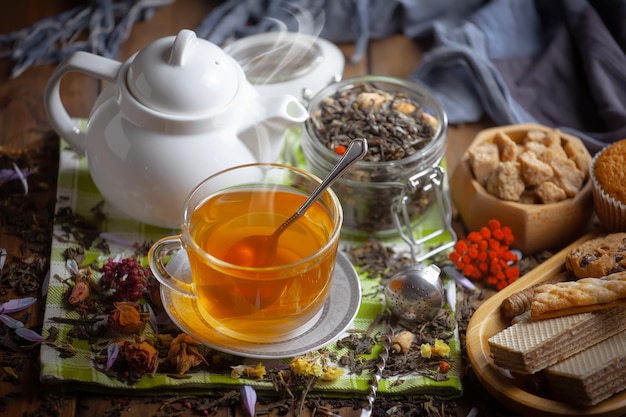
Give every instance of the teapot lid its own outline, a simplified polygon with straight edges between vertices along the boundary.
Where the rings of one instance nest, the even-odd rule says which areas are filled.
[[[243,71],[238,63],[218,46],[205,40],[197,38],[195,32],[183,28],[177,35],[156,40],[137,53],[130,64],[127,79],[128,88],[134,98],[147,107],[159,112],[182,115],[210,113],[221,109],[235,97]]]

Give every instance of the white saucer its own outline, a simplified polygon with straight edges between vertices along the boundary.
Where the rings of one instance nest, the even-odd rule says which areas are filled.
[[[227,336],[219,332],[203,319],[198,307],[196,298],[190,297],[169,289],[165,285],[161,285],[161,296],[164,307],[173,322],[183,331],[208,346],[224,352],[240,356],[263,359],[272,358],[287,358],[303,354],[323,347],[334,341],[350,326],[357,314],[361,300],[361,288],[359,278],[353,266],[344,254],[338,252],[329,296],[316,322],[305,332],[285,341],[273,343],[259,343],[244,341]],[[183,270],[189,266],[182,265]],[[193,320],[186,319],[193,316]]]

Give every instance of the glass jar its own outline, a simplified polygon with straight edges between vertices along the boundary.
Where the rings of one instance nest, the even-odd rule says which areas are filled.
[[[344,215],[343,235],[349,238],[366,239],[371,237],[385,239],[399,236],[409,244],[415,261],[421,261],[453,245],[456,240],[456,236],[451,226],[451,208],[445,182],[445,172],[441,166],[447,146],[447,117],[439,102],[430,91],[408,80],[383,76],[361,76],[344,80],[330,85],[317,93],[308,106],[310,117],[304,124],[302,136],[302,149],[309,171],[323,178],[341,157],[328,142],[332,132],[327,132],[322,117],[333,120],[329,123],[350,126],[350,138],[365,137],[372,148],[372,143],[398,141],[398,137],[369,138],[359,127],[362,123],[376,123],[368,112],[354,115],[348,97],[362,91],[382,92],[405,97],[418,106],[412,116],[422,115],[423,120],[430,120],[432,129],[429,136],[409,155],[393,160],[378,161],[364,160],[358,162],[332,186],[343,205]],[[382,122],[390,129],[398,129],[399,122],[387,118]],[[331,108],[342,100],[345,105],[342,110]],[[441,236],[448,232],[448,238],[442,240]],[[331,114],[321,115],[330,110]],[[352,117],[360,117],[356,122]],[[369,111],[376,111],[374,106]]]

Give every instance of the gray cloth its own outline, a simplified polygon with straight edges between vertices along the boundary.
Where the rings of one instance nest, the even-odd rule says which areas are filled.
[[[441,19],[447,20],[469,15],[486,1],[483,0],[410,0],[225,0],[196,27],[197,35],[219,45],[232,39],[272,30],[286,30],[319,36],[334,42],[355,42],[355,52],[351,58],[353,62],[358,62],[364,56],[369,40],[382,38],[394,33],[403,33],[412,38],[427,36],[432,30],[432,22]]]
[[[555,127],[580,136],[593,153],[609,143],[626,137],[626,64],[624,34],[625,2],[620,0],[602,1],[568,0],[547,2],[522,0],[494,0],[465,19],[460,25],[448,26],[435,22],[435,46],[424,55],[420,66],[409,78],[429,86],[442,101],[451,123],[476,122],[485,112],[497,124],[536,122]]]
[[[86,51],[113,58],[117,57],[120,45],[128,36],[135,22],[151,18],[156,8],[172,3],[175,0],[90,0],[78,5],[63,13],[40,20],[31,26],[20,30],[0,35],[0,59],[8,59],[14,62],[10,77],[15,79],[31,66],[46,64],[57,64],[76,51]],[[87,34],[86,39],[81,38],[80,34]]]

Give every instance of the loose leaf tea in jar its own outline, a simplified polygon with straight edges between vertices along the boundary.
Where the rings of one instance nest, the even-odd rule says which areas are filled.
[[[447,144],[447,118],[437,99],[426,89],[409,81],[385,76],[364,76],[344,80],[328,86],[314,97],[308,108],[310,116],[304,125],[302,141],[303,152],[309,168],[316,175],[323,176],[330,170],[353,137],[365,137],[368,142],[368,154],[332,186],[341,201],[344,212],[344,226],[342,230],[348,236],[365,238],[373,236],[383,238],[405,233],[419,223],[436,201],[448,198],[444,194],[443,180],[444,174],[440,166]],[[447,208],[441,207],[441,228],[449,229]],[[418,236],[410,236],[410,240],[417,240]]]
[[[388,93],[369,83],[362,83],[345,90],[338,91],[332,96],[324,98],[319,105],[319,109],[314,111],[311,117],[316,137],[331,150],[340,154],[354,137],[365,137],[368,141],[369,150],[363,161],[378,162],[399,160],[414,154],[431,142],[438,131],[439,125],[437,118],[425,112],[420,104],[414,101],[403,92]]]

